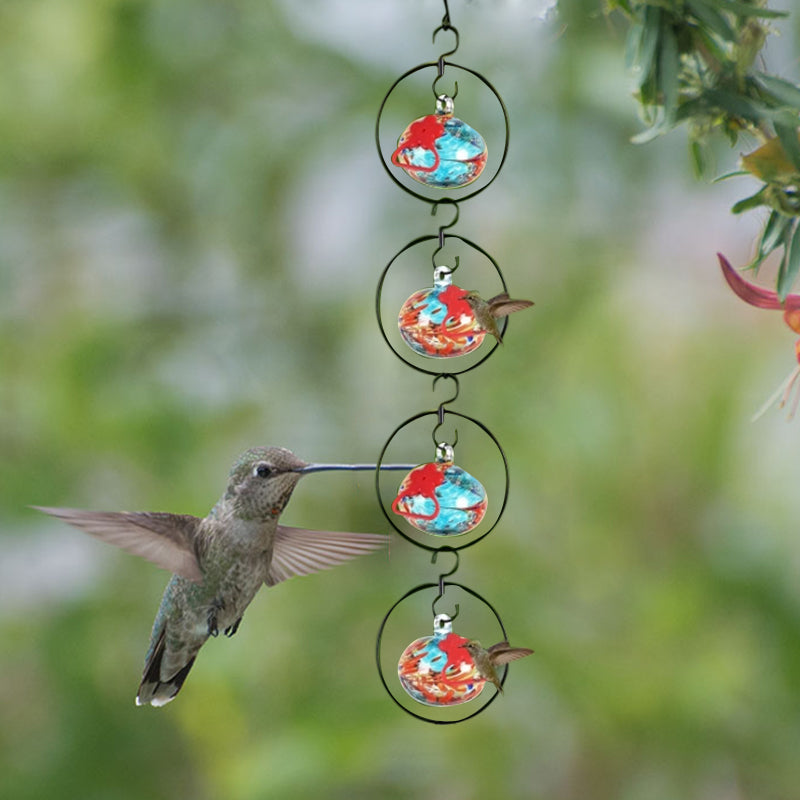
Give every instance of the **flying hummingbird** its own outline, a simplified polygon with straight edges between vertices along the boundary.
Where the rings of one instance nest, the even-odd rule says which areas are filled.
[[[502,345],[502,338],[496,320],[511,313],[533,306],[533,301],[511,299],[507,293],[502,293],[484,301],[476,291],[465,292],[461,298],[467,302],[474,312],[478,328],[484,332],[493,335]]]
[[[515,660],[531,655],[534,651],[527,648],[513,648],[505,641],[498,643],[485,650],[477,640],[472,640],[460,646],[468,650],[479,673],[485,679],[493,683],[501,693],[503,689],[496,668]]]
[[[203,643],[221,630],[229,637],[236,633],[243,614],[263,583],[270,587],[293,576],[309,574],[383,547],[389,538],[383,535],[308,530],[281,525],[278,520],[301,476],[315,471],[375,469],[375,465],[308,464],[283,447],[260,447],[245,451],[232,466],[225,492],[206,517],[152,512],[104,512],[34,506],[38,509],[174,573],[168,583],[154,622],[142,679],[135,704],[161,706],[171,701],[179,692]],[[387,469],[407,469],[409,465],[381,465]]]

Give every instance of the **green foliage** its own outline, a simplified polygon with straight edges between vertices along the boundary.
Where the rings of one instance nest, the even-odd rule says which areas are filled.
[[[720,130],[734,146],[744,133],[768,145],[774,142],[772,159],[787,167],[780,174],[763,161],[755,169],[744,159],[747,170],[764,181],[764,186],[751,196],[733,205],[733,214],[763,205],[791,219],[778,224],[771,216],[759,240],[756,256],[749,266],[755,270],[774,249],[784,249],[777,284],[778,294],[785,299],[797,274],[798,248],[793,248],[800,209],[796,198],[800,173],[800,141],[798,137],[798,116],[800,112],[800,86],[756,68],[756,61],[770,31],[769,20],[787,16],[787,12],[769,9],[762,0],[647,0],[623,2],[611,1],[608,7],[621,10],[631,19],[626,61],[637,76],[638,97],[648,129],[633,140],[647,142],[682,123],[688,124],[691,156],[698,175],[706,174],[708,160],[705,154],[710,134]]]

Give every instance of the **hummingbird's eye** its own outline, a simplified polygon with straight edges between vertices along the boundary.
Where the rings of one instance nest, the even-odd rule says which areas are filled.
[[[254,475],[261,478],[265,478],[269,477],[272,473],[272,468],[267,464],[263,463],[259,463],[254,469]]]

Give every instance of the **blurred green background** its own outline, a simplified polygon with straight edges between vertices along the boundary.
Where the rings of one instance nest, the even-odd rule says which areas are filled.
[[[762,216],[731,217],[727,209],[751,188],[745,178],[711,186],[693,181],[682,131],[640,148],[628,142],[640,128],[624,65],[624,26],[593,0],[566,0],[546,23],[534,0],[451,0],[452,20],[462,34],[456,61],[484,73],[501,92],[512,119],[511,149],[505,170],[489,190],[463,206],[456,232],[483,246],[500,262],[512,293],[537,304],[511,320],[504,348],[462,380],[456,409],[487,424],[507,451],[512,489],[503,521],[488,539],[464,552],[456,578],[493,602],[515,643],[537,651],[511,668],[504,696],[477,718],[455,726],[426,725],[404,714],[387,698],[374,667],[374,638],[385,612],[404,592],[440,572],[427,555],[397,538],[390,552],[260,593],[235,638],[207,644],[178,700],[162,710],[134,708],[133,699],[165,573],[27,509],[28,503],[205,514],[222,491],[230,462],[247,446],[278,443],[311,460],[372,461],[395,426],[451,394],[397,361],[378,334],[374,286],[390,257],[414,237],[434,233],[440,220],[389,182],[374,151],[374,120],[382,95],[400,74],[451,45],[429,39],[443,12],[437,0],[101,0],[4,0],[0,7],[0,773],[7,798],[473,798],[489,796],[556,800],[789,800],[800,786],[800,494],[796,486],[797,427],[776,410],[751,425],[750,416],[794,364],[793,338],[779,316],[748,307],[730,293],[717,270],[717,249],[738,265],[749,259]],[[301,483],[283,520],[298,526],[387,531],[369,475],[328,474]],[[780,22],[764,54],[770,71],[798,80],[798,22]],[[738,153],[722,148],[718,172],[733,168]],[[425,612],[405,641],[430,632]],[[428,89],[407,116],[429,113]]]

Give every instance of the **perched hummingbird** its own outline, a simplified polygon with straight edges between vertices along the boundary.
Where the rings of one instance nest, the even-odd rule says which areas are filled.
[[[99,512],[65,508],[34,507],[174,573],[165,590],[153,627],[136,705],[164,706],[178,694],[202,645],[221,630],[229,637],[236,633],[243,614],[263,583],[270,587],[292,576],[309,574],[383,547],[389,538],[383,535],[308,530],[280,525],[278,520],[301,476],[311,472],[342,469],[374,469],[374,465],[308,464],[283,447],[260,447],[245,451],[233,465],[225,492],[206,517],[150,512]],[[388,469],[407,469],[409,465],[381,465]]]
[[[534,651],[527,648],[515,648],[510,646],[508,642],[504,641],[484,649],[478,641],[472,640],[460,646],[468,650],[479,673],[485,679],[493,683],[499,691],[503,691],[497,672],[496,667],[503,665],[515,660],[531,655]]]
[[[473,310],[479,330],[492,335],[502,344],[502,338],[496,320],[511,313],[533,306],[533,301],[510,299],[508,293],[502,293],[484,301],[476,291],[465,292],[461,299],[465,300]]]

